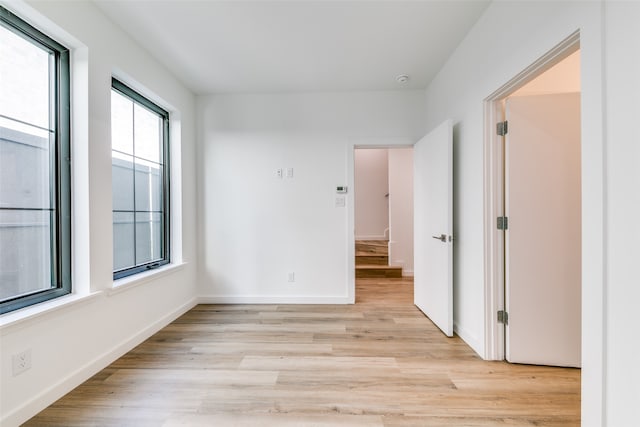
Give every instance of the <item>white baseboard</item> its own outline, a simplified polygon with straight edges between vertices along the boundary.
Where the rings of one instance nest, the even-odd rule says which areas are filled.
[[[31,399],[7,414],[3,414],[0,420],[0,426],[19,426],[60,398],[97,373],[160,330],[196,305],[198,299],[194,298],[178,308],[122,342],[117,346],[79,368],[67,377],[36,395]]]
[[[197,299],[198,304],[351,304],[348,296],[325,297],[321,296],[316,297],[312,296],[300,296],[296,297],[282,296],[229,296],[212,295],[208,296],[202,296]]]
[[[355,240],[388,240],[388,237],[384,235],[356,235],[355,238]]]
[[[457,323],[458,322],[454,322],[454,332],[480,356],[481,358],[484,353],[483,347],[480,341]]]

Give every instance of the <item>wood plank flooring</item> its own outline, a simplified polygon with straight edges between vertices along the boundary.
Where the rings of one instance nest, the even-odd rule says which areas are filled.
[[[580,370],[520,365],[482,361],[460,338],[446,338],[412,303],[412,280],[406,279],[358,279],[357,284],[357,304],[350,305],[199,305],[27,422],[27,426],[405,426],[578,426],[580,422]]]

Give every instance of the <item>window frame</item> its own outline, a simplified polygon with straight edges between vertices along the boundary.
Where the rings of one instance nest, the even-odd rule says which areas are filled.
[[[52,65],[49,73],[50,85],[50,113],[54,129],[49,138],[55,150],[50,156],[53,171],[50,173],[49,190],[53,199],[54,215],[50,237],[51,257],[51,288],[15,296],[0,303],[0,315],[72,293],[71,226],[71,172],[70,131],[71,127],[70,110],[70,54],[69,49],[29,24],[25,21],[0,5],[0,20],[5,28],[52,55]]]
[[[113,277],[114,281],[158,268],[171,262],[171,242],[170,189],[170,164],[171,160],[170,151],[170,113],[166,110],[115,77],[112,77],[111,89],[122,95],[133,102],[138,104],[148,109],[157,114],[161,118],[163,131],[162,134],[162,192],[163,196],[162,205],[162,244],[161,249],[164,255],[162,259],[150,261],[146,263],[118,270],[113,272]],[[134,239],[134,247],[138,241]],[[138,212],[134,207],[134,212]],[[135,160],[135,151],[133,156]]]

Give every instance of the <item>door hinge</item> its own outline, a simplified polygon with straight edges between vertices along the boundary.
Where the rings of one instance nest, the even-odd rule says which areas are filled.
[[[502,216],[498,217],[497,218],[497,229],[500,230],[507,230],[508,228],[508,217]]]
[[[499,310],[497,313],[497,317],[498,323],[502,323],[506,325],[508,325],[508,313],[504,310]]]
[[[506,121],[501,122],[497,123],[497,135],[501,136],[505,136],[507,134],[508,130],[508,122]]]

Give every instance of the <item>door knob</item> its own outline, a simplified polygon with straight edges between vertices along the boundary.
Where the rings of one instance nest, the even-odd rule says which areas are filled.
[[[437,239],[443,242],[446,242],[447,238],[445,234],[441,234],[440,236],[432,236],[432,238]]]

